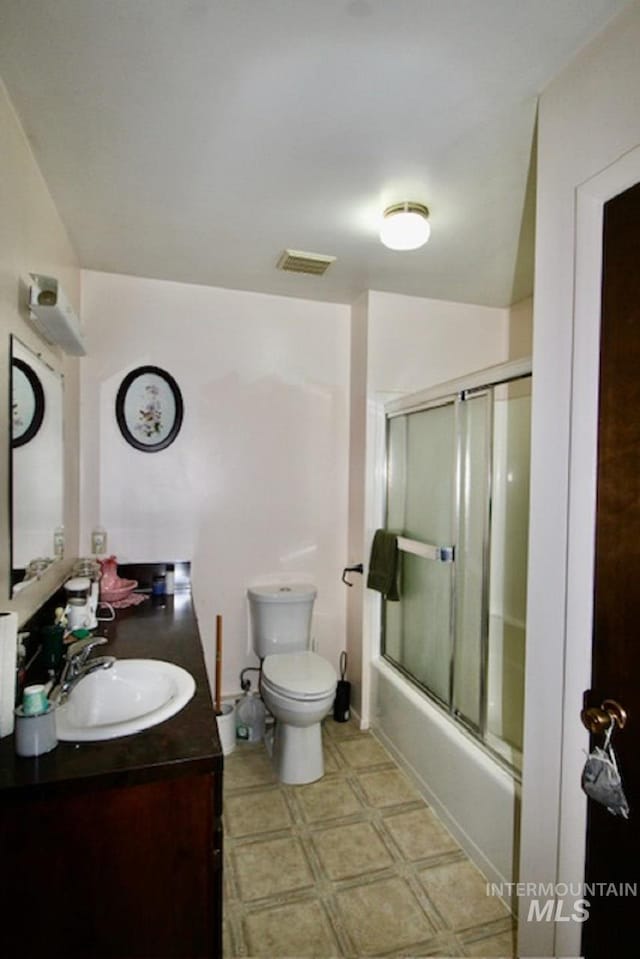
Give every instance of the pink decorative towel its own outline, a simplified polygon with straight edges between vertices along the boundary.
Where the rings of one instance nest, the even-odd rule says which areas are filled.
[[[133,606],[136,606],[146,600],[147,596],[143,594],[130,592],[128,595],[119,600],[111,601],[110,604],[114,609],[121,609]]]

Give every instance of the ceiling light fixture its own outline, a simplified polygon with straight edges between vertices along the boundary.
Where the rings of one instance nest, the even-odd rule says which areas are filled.
[[[412,202],[402,202],[388,207],[384,212],[380,232],[380,240],[387,247],[394,250],[411,250],[419,248],[426,243],[430,236],[429,211],[425,205]]]

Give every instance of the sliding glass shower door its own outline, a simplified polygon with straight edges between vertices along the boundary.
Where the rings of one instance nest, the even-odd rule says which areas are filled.
[[[529,454],[530,375],[508,383],[495,383],[460,391],[424,405],[387,415],[387,491],[386,528],[398,535],[400,602],[382,601],[382,654],[490,747],[517,765],[517,753],[521,746],[521,720],[523,695]]]
[[[455,446],[455,406],[450,402],[404,417],[397,417],[389,421],[387,527],[402,534],[400,553],[400,581],[402,585],[402,602],[385,604],[385,651],[442,701],[449,702],[451,677],[452,627],[452,564],[424,556],[424,546],[453,543]]]

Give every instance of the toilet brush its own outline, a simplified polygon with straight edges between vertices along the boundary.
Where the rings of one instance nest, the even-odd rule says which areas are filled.
[[[221,696],[221,681],[222,659],[222,617],[219,613],[216,617],[216,651],[215,674],[215,709],[216,715],[221,715],[221,706],[220,702]]]
[[[215,693],[214,706],[220,742],[224,756],[230,754],[235,748],[236,739],[235,718],[235,710],[233,705],[229,704],[221,705],[222,652],[222,616],[218,614],[216,618],[216,648],[215,671]]]

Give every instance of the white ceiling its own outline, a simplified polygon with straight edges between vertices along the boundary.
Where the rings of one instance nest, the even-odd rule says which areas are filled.
[[[0,0],[0,71],[83,266],[94,269],[348,303],[366,288],[503,306],[529,295],[532,285],[533,197],[531,163],[537,94],[582,45],[595,35],[626,0]],[[431,209],[432,239],[421,251],[401,253],[385,250],[377,239],[378,220],[384,206],[405,199],[426,203]],[[324,278],[284,274],[274,267],[284,247],[337,256]]]

